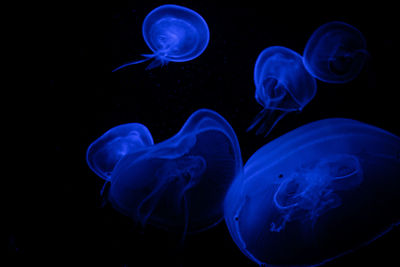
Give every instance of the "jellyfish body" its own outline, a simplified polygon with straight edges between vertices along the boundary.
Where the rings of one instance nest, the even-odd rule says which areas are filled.
[[[292,50],[281,46],[273,46],[265,49],[259,56],[256,62],[254,72],[254,80],[256,89],[255,96],[258,103],[263,106],[263,110],[257,115],[253,123],[248,130],[253,129],[258,123],[262,122],[257,132],[259,134],[267,131],[267,135],[281,118],[282,119],[288,112],[300,111],[309,103],[316,93],[316,81],[307,71],[304,67],[302,58],[299,54]]]
[[[143,226],[149,224],[172,231],[180,231],[185,234],[204,230],[218,223],[223,218],[223,201],[227,190],[232,181],[242,170],[242,165],[239,146],[235,133],[227,121],[218,114],[210,110],[202,109],[192,114],[180,131],[173,137],[165,141],[127,155],[119,161],[113,172],[109,194],[109,199],[115,209],[139,223]]]
[[[143,37],[148,47],[152,50],[153,54],[143,54],[145,59],[124,64],[113,70],[113,72],[130,65],[137,64],[151,59],[155,60],[145,69],[150,69],[166,64],[171,61],[176,62],[182,62],[189,61],[199,56],[207,47],[209,40],[209,31],[208,26],[204,19],[196,12],[188,8],[176,5],[169,4],[160,6],[151,11],[146,17],[143,23],[142,31]]]
[[[304,64],[306,68],[312,76],[322,81],[332,83],[344,83],[353,80],[360,72],[367,58],[368,54],[366,47],[366,42],[364,37],[360,31],[347,23],[334,21],[325,24],[319,27],[311,36],[306,45],[303,55]]]
[[[225,201],[225,220],[233,239],[244,254],[253,261],[264,266],[317,266],[370,242],[387,232],[400,222],[400,214],[398,210],[400,182],[400,138],[379,128],[349,119],[326,119],[305,125],[272,141],[258,150],[245,164],[243,176],[235,179],[228,192]]]
[[[114,127],[105,133],[90,145],[87,151],[86,158],[88,166],[100,177],[106,181],[110,181],[114,168],[120,159],[127,154],[147,146],[153,145],[153,140],[150,132],[147,127],[139,123],[129,123]]]

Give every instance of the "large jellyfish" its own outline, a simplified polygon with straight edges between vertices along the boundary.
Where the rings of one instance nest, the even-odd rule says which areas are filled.
[[[247,257],[262,266],[317,266],[369,243],[390,230],[400,222],[400,214],[398,206],[400,202],[400,138],[388,132],[370,125],[349,119],[335,118],[310,123],[284,135],[262,147],[247,162],[242,176],[235,179],[227,194],[225,201],[225,220],[234,241]]]
[[[126,155],[119,160],[112,173],[108,198],[115,209],[142,225],[150,224],[171,231],[182,233],[183,238],[186,234],[204,230],[218,223],[223,218],[223,203],[226,192],[234,178],[242,172],[242,164],[239,145],[235,133],[227,121],[214,111],[202,109],[192,114],[178,133],[166,141],[141,149]]]
[[[107,181],[111,180],[112,173],[119,160],[127,154],[147,146],[153,145],[153,139],[151,134],[147,127],[139,123],[129,123],[114,127],[95,140],[89,147],[87,151],[86,157],[88,165],[98,176]]]
[[[209,40],[209,31],[208,26],[204,19],[196,12],[188,8],[176,5],[167,4],[158,7],[151,11],[146,17],[143,23],[142,31],[143,37],[148,47],[152,50],[153,54],[143,54],[144,59],[124,64],[114,69],[113,72],[130,65],[141,63],[153,59],[155,60],[148,65],[146,69],[151,69],[166,64],[171,61],[176,62],[182,62],[189,61],[199,56],[207,47]]]
[[[258,103],[263,106],[263,110],[257,115],[248,131],[252,130],[257,124],[262,123],[256,133],[259,134],[267,132],[266,136],[273,128],[288,112],[301,111],[312,99],[316,92],[316,81],[307,71],[304,67],[302,57],[294,51],[288,48],[280,46],[273,46],[267,48],[261,52],[256,62],[254,72],[254,80],[256,89],[255,96]]]
[[[353,80],[360,72],[368,56],[366,48],[366,42],[361,32],[356,28],[346,23],[342,22],[334,21],[325,24],[319,27],[311,36],[306,45],[303,55],[304,64],[306,68],[312,76],[322,81],[332,83],[344,83]]]

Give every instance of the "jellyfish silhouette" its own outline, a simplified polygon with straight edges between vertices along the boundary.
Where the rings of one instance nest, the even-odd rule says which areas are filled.
[[[257,102],[263,106],[263,110],[257,115],[252,124],[248,129],[248,131],[252,130],[256,125],[262,122],[256,134],[266,133],[265,137],[273,128],[288,112],[301,111],[312,99],[316,92],[316,81],[307,71],[303,65],[302,57],[294,51],[288,48],[280,46],[273,46],[267,48],[261,52],[256,62],[254,72],[254,80],[256,89],[255,96]]]
[[[127,154],[147,146],[153,145],[153,140],[150,132],[147,127],[139,123],[129,123],[114,127],[109,130],[91,144],[87,151],[86,157],[87,163],[91,170],[104,180],[109,181],[111,180],[112,173],[117,163]]]
[[[108,198],[114,208],[143,226],[150,224],[168,231],[182,233],[183,239],[185,234],[205,230],[220,222],[223,216],[223,203],[226,192],[232,181],[242,170],[242,164],[239,145],[235,133],[227,121],[214,111],[202,109],[192,114],[178,133],[169,139],[157,144],[143,148],[128,154],[119,160],[112,173]]]
[[[400,184],[400,138],[388,132],[370,125],[349,119],[335,118],[310,123],[284,135],[267,144],[254,153],[245,165],[243,175],[235,179],[228,191],[225,201],[225,220],[231,235],[237,245],[248,258],[263,266],[317,266],[367,244],[386,233],[400,223],[400,213],[398,208]]]
[[[151,11],[146,17],[143,23],[142,30],[143,37],[148,47],[152,50],[153,54],[143,54],[144,59],[124,64],[114,69],[113,72],[128,66],[144,62],[154,58],[154,61],[148,65],[146,69],[150,69],[164,65],[171,61],[176,62],[182,62],[189,61],[199,56],[207,47],[209,40],[209,30],[206,22],[198,13],[188,8],[176,5],[169,4],[160,6]]]
[[[366,48],[366,42],[361,32],[356,28],[346,23],[342,22],[334,21],[325,24],[319,27],[311,36],[306,45],[303,55],[304,64],[306,68],[312,76],[322,81],[330,83],[344,83],[353,80],[360,72],[368,56]]]

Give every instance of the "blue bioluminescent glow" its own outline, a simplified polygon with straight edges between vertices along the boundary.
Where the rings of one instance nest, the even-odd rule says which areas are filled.
[[[370,125],[349,119],[335,118],[310,123],[284,135],[267,144],[254,153],[245,165],[243,175],[235,179],[228,191],[225,201],[225,220],[233,239],[244,254],[258,264],[269,266],[317,266],[369,243],[390,230],[400,222],[400,213],[398,207],[400,200],[400,138],[388,132]]]
[[[364,37],[360,31],[347,23],[334,21],[325,24],[319,27],[311,36],[306,45],[303,56],[304,64],[306,68],[312,76],[322,81],[332,83],[344,83],[353,80],[360,72],[367,58],[368,54]]]
[[[257,131],[257,135],[265,132],[269,133],[280,119],[281,119],[289,112],[296,111],[300,111],[309,103],[316,93],[316,81],[307,71],[304,67],[302,57],[294,51],[288,48],[280,46],[273,46],[267,48],[261,52],[256,62],[254,72],[254,80],[256,88],[255,97],[258,103],[264,107],[262,111],[257,115],[254,121],[248,130],[252,129],[259,123],[263,121]]]
[[[87,151],[86,159],[89,166],[98,176],[107,181],[110,181],[113,170],[119,160],[127,154],[147,146],[153,145],[153,141],[152,136],[148,129],[143,125],[139,123],[129,123],[114,127],[101,136],[90,145]]]
[[[110,189],[107,195],[114,208],[144,226],[148,223],[171,231],[194,232],[204,230],[218,223],[223,218],[223,203],[226,192],[234,178],[242,172],[242,163],[239,145],[235,133],[227,121],[214,111],[202,109],[192,114],[178,133],[168,140],[128,153],[120,159],[112,172]],[[109,151],[115,152],[110,147]]]
[[[176,62],[182,62],[189,61],[199,56],[206,48],[208,44],[210,36],[208,26],[204,19],[196,12],[188,8],[176,5],[169,4],[160,6],[151,11],[146,17],[143,23],[142,31],[143,37],[147,45],[153,52],[153,54],[143,54],[145,59],[124,64],[113,70],[113,72],[130,65],[137,64],[154,58],[154,61],[148,65],[146,69],[151,69],[166,64],[171,61]]]

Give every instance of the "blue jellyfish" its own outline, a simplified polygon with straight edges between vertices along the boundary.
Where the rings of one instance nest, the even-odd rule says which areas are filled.
[[[182,62],[189,61],[199,56],[207,47],[209,40],[209,30],[206,22],[198,13],[188,8],[176,5],[169,4],[160,6],[151,11],[146,17],[143,23],[142,31],[143,37],[148,47],[152,50],[153,54],[143,54],[145,59],[124,64],[113,70],[113,72],[130,65],[137,64],[154,58],[154,61],[148,65],[146,69],[151,69],[166,64],[171,61],[176,62]]]
[[[242,164],[239,145],[235,133],[227,121],[214,111],[201,109],[191,115],[182,128],[176,135],[160,143],[135,151],[124,156],[117,164],[112,173],[108,198],[114,208],[143,226],[150,224],[174,232],[185,234],[204,230],[218,223],[223,218],[223,203],[225,194],[234,178],[242,172]]]
[[[333,118],[310,123],[284,135],[267,144],[254,153],[245,165],[243,175],[235,179],[228,191],[225,201],[225,219],[231,235],[236,244],[247,257],[263,266],[317,266],[369,243],[386,233],[400,223],[400,214],[398,206],[400,202],[400,138],[388,132],[370,125],[349,119]]]
[[[256,134],[267,132],[266,136],[273,128],[288,112],[297,111],[301,111],[312,99],[316,92],[316,81],[307,71],[303,65],[302,57],[297,53],[290,49],[279,46],[273,46],[267,48],[261,52],[256,62],[254,72],[254,80],[256,89],[255,96],[258,103],[263,106],[263,110],[257,115],[252,124],[248,129],[248,131],[252,130],[257,124],[263,121],[257,130]]]
[[[319,27],[311,36],[306,45],[303,56],[304,64],[306,68],[312,76],[322,81],[330,83],[344,83],[353,80],[360,72],[368,56],[366,48],[366,42],[361,32],[353,26],[343,22],[334,21],[325,24]]]
[[[126,124],[120,125],[109,130],[91,144],[87,151],[86,157],[87,163],[91,170],[104,180],[109,181],[111,180],[112,173],[117,163],[127,154],[147,146],[153,145],[153,141],[152,136],[147,127],[139,123],[130,123]]]

